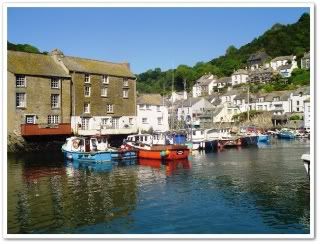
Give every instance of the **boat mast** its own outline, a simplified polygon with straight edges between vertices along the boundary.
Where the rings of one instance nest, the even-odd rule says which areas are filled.
[[[173,115],[174,117],[174,113],[173,109],[174,111],[173,104],[173,98],[174,82],[174,70],[172,65],[172,87],[171,102],[171,109],[172,107],[171,112],[171,131],[173,128],[173,124],[174,120]]]

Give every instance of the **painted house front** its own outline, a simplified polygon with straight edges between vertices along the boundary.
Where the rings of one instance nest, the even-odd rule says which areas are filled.
[[[114,63],[77,57],[65,56],[60,50],[54,50],[50,55],[55,59],[56,63],[60,64],[68,73],[71,77],[72,83],[71,95],[72,99],[71,103],[72,107],[71,125],[74,133],[79,135],[114,134],[128,134],[137,132],[136,121],[136,84],[135,77],[130,70],[128,63]]]
[[[186,100],[182,100],[175,102],[175,106],[177,109],[177,119],[180,121],[186,121],[188,124],[191,120],[193,124],[194,125],[200,125],[200,123],[199,116],[205,112],[206,110],[213,109],[214,107],[209,101],[204,98],[190,98]]]
[[[243,69],[240,69],[236,71],[231,75],[231,82],[232,86],[238,85],[240,84],[244,84],[248,82],[249,76],[248,71]]]
[[[71,130],[70,118],[71,112],[70,108],[71,100],[71,81],[70,76],[67,71],[60,67],[50,55],[38,54],[14,51],[8,51],[8,68],[7,72],[8,76],[8,102],[7,106],[8,110],[8,135],[12,133],[16,135],[25,137],[30,136],[63,135],[71,135]]]
[[[273,70],[277,70],[282,66],[289,64],[291,64],[295,67],[297,67],[297,65],[296,56],[292,55],[288,56],[280,56],[275,58],[270,61],[270,65]]]
[[[199,78],[195,83],[195,84],[192,89],[192,95],[194,98],[197,97],[210,95],[212,94],[214,90],[214,86],[215,82],[217,79],[217,77],[211,74],[206,74]]]
[[[169,130],[168,109],[165,105],[162,97],[158,94],[140,94],[137,99],[137,126],[140,131],[147,131],[151,129],[154,131],[160,131],[164,132]]]
[[[291,111],[289,112],[304,112],[304,101],[308,99],[310,99],[310,87],[302,87],[294,91],[290,96],[290,107]]]
[[[308,99],[304,101],[304,128],[310,130],[311,120],[311,112],[310,99]]]

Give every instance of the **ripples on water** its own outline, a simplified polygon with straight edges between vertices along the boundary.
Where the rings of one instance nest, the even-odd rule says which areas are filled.
[[[271,145],[261,145],[257,148],[228,149],[221,152],[211,153],[195,153],[186,161],[163,164],[159,161],[141,160],[137,162],[123,162],[117,165],[95,164],[95,165],[64,162],[59,152],[53,155],[44,154],[8,155],[8,233],[125,233],[161,233],[197,234],[204,233],[210,234],[303,233],[309,233],[309,182],[300,157],[309,151],[309,142],[292,141],[292,142],[274,140]]]

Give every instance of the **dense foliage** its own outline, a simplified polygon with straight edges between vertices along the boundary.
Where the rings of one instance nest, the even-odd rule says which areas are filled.
[[[272,28],[259,37],[254,39],[253,41],[237,49],[235,46],[231,46],[227,49],[225,54],[208,62],[200,62],[192,67],[185,65],[179,65],[175,70],[162,71],[158,68],[137,75],[137,88],[139,92],[154,93],[167,93],[171,91],[173,71],[174,73],[174,89],[178,91],[183,90],[185,83],[187,91],[189,91],[197,79],[206,73],[212,73],[219,77],[231,75],[233,71],[246,66],[247,60],[252,53],[263,50],[272,58],[279,56],[295,54],[297,58],[298,63],[305,52],[310,50],[310,15],[305,12],[296,23],[288,25],[275,24]],[[307,73],[296,75],[290,84],[299,85],[296,83],[307,82]],[[288,86],[287,82],[285,85],[281,84],[271,88],[266,87],[266,91],[283,89]]]
[[[8,50],[19,51],[33,53],[41,53],[38,48],[37,48],[34,46],[27,44],[15,44],[8,42],[7,43],[7,48]],[[42,52],[45,54],[48,52]]]

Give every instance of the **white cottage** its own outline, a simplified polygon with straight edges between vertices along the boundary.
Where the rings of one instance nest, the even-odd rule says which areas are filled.
[[[307,87],[302,87],[293,92],[290,96],[290,107],[291,111],[289,112],[304,112],[304,101],[310,98],[310,88],[309,86]]]
[[[214,85],[214,84],[217,79],[217,77],[211,74],[205,74],[196,81],[195,84],[192,89],[192,94],[194,98],[202,96],[210,95],[213,93]]]
[[[280,56],[275,58],[270,61],[270,66],[271,66],[273,70],[278,70],[279,68],[280,67],[288,64],[292,64],[294,67],[298,67],[297,66],[296,56],[291,55],[289,56]]]
[[[304,101],[304,128],[308,130],[310,130],[310,125],[311,113],[310,98]]]
[[[188,122],[192,121],[193,125],[200,125],[199,116],[205,112],[206,110],[213,109],[214,107],[209,101],[204,98],[189,98],[186,100],[181,100],[177,101],[174,105],[176,108],[177,113],[177,117],[179,121],[183,120]]]
[[[249,79],[249,76],[248,71],[243,69],[240,69],[236,71],[231,75],[231,82],[232,86],[238,85],[241,84],[247,83]]]
[[[162,97],[158,94],[141,94],[137,99],[137,125],[140,130],[147,130],[152,129],[156,131],[165,131],[169,130],[168,115],[168,109],[165,105]]]

